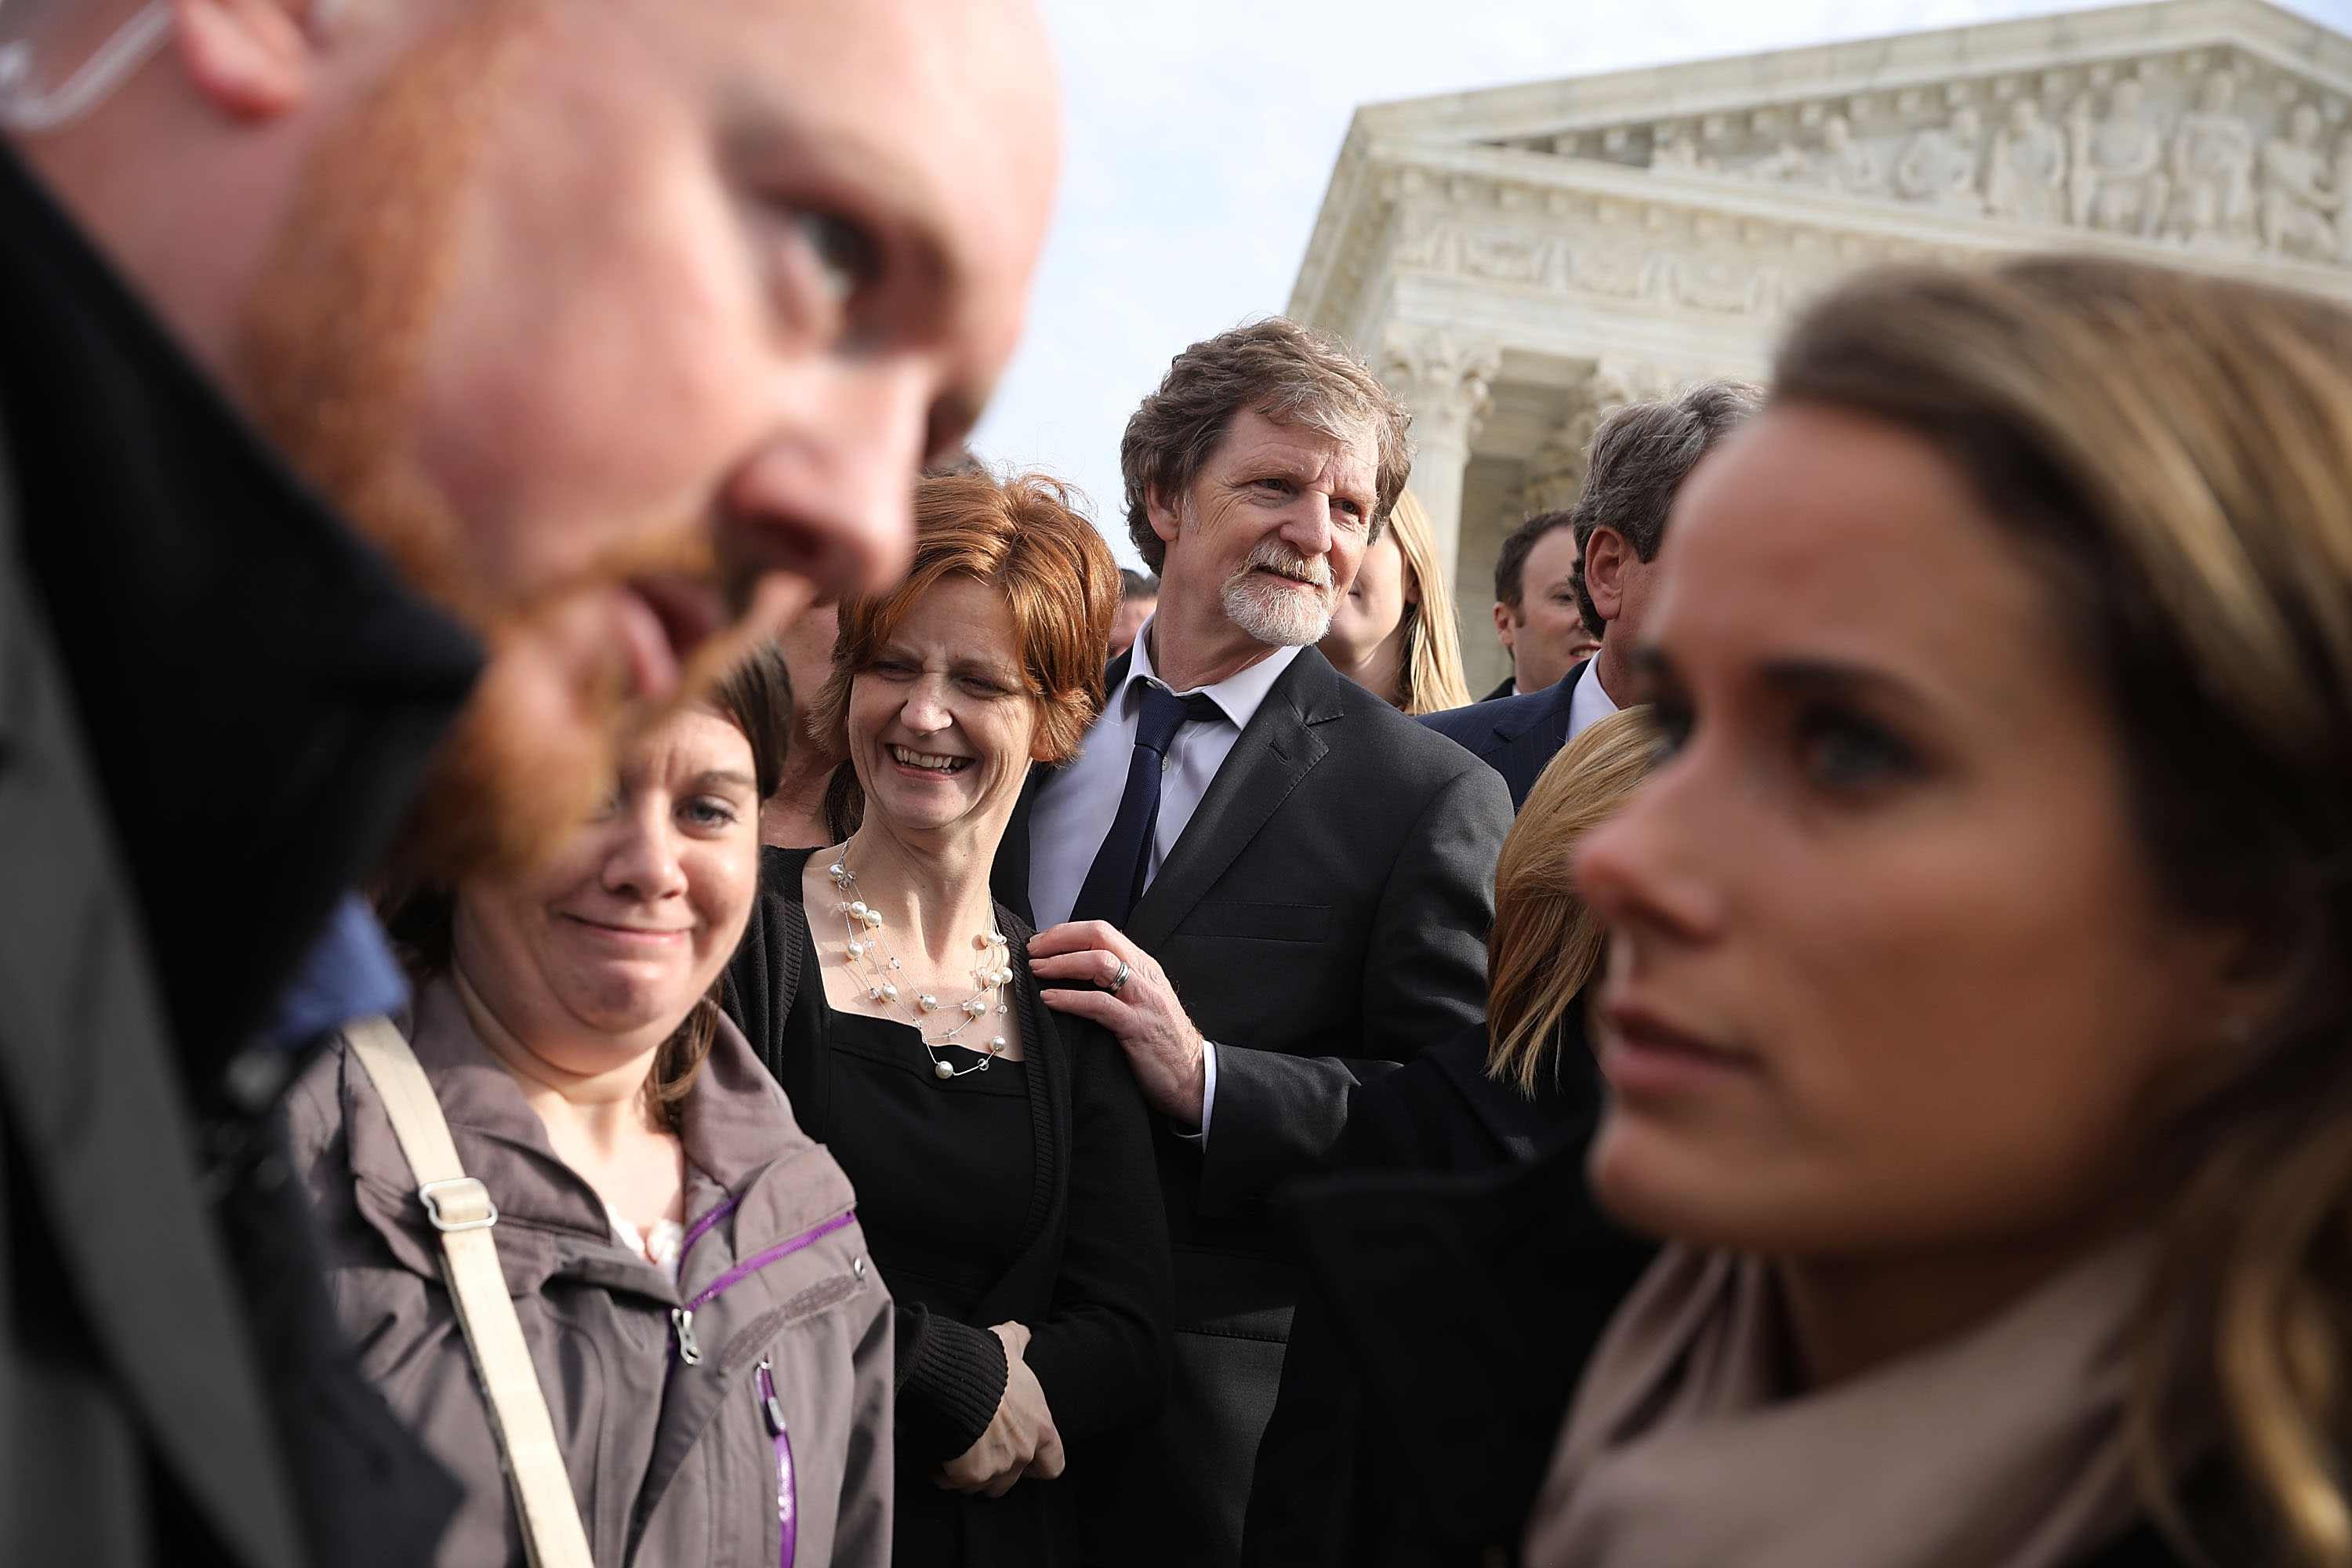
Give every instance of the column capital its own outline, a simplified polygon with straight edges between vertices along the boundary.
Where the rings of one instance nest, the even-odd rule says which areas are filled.
[[[1500,369],[1500,346],[1491,341],[1464,336],[1440,329],[1391,327],[1384,342],[1378,366],[1383,380],[1413,411],[1416,432],[1424,445],[1433,442],[1466,449],[1479,432],[1491,402],[1491,386]]]
[[[1570,506],[1581,488],[1595,432],[1608,416],[1627,405],[1666,395],[1675,378],[1657,364],[1643,360],[1607,354],[1598,361],[1573,394],[1566,418],[1541,442],[1528,465],[1522,506],[1528,512],[1561,510]]]

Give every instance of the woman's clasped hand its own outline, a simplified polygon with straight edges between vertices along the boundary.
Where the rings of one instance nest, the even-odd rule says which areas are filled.
[[[1007,1363],[1007,1384],[989,1426],[972,1447],[944,1466],[938,1483],[946,1489],[1000,1498],[1024,1476],[1051,1481],[1063,1474],[1066,1459],[1043,1390],[1023,1357],[1032,1336],[1026,1326],[1010,1322],[994,1325],[991,1331],[1003,1344]]]

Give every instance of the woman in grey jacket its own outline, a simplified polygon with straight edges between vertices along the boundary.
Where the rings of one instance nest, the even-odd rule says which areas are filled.
[[[747,737],[758,706],[740,693],[657,722],[627,752],[608,806],[526,871],[464,879],[448,896],[413,901],[394,928],[414,944],[422,983],[404,1031],[436,1094],[467,1173],[482,1181],[498,1210],[493,1236],[596,1563],[613,1567],[885,1564],[890,1556],[892,1316],[838,1165],[798,1128],[783,1093],[708,995],[741,932],[757,881],[758,803],[774,784]],[[315,1062],[289,1101],[292,1148],[326,1235],[334,1304],[370,1377],[460,1483],[467,1498],[437,1555],[445,1568],[525,1561],[489,1416],[443,1273],[439,1243],[373,1080],[346,1047]]]

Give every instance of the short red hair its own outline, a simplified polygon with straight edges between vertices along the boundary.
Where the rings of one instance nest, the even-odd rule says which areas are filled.
[[[872,665],[911,605],[933,586],[951,576],[970,577],[1003,592],[1016,625],[1024,682],[1037,710],[1040,751],[1056,764],[1072,758],[1103,704],[1109,635],[1121,598],[1121,579],[1110,548],[1091,522],[1076,510],[1067,487],[1051,477],[1029,472],[1004,479],[982,470],[926,477],[917,486],[915,557],[907,577],[889,592],[844,601],[832,674],[812,704],[809,730],[836,755],[847,754],[846,718],[851,682]]]

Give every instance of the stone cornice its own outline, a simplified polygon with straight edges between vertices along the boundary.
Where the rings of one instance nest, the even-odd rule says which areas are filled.
[[[2157,3],[2115,6],[1374,104],[1359,110],[1356,126],[1370,136],[1469,141],[1505,140],[1606,127],[1620,121],[1735,112],[1789,100],[1939,87],[1950,79],[2084,68],[2145,55],[2222,47],[2241,48],[2276,68],[2307,75],[2324,86],[2352,96],[2352,39],[2260,0],[2160,0]]]
[[[1747,249],[1832,249],[1845,266],[1894,257],[1970,258],[2057,247],[2164,259],[2352,298],[2352,40],[2256,0],[2168,1],[1367,107],[1350,127],[1292,297],[1291,312],[1360,336],[1407,274],[1433,267],[1407,229],[1451,222],[1492,254],[1521,235],[1591,244],[1629,205],[1653,227],[1735,225]],[[1488,267],[1489,281],[1510,285],[1509,268]]]

